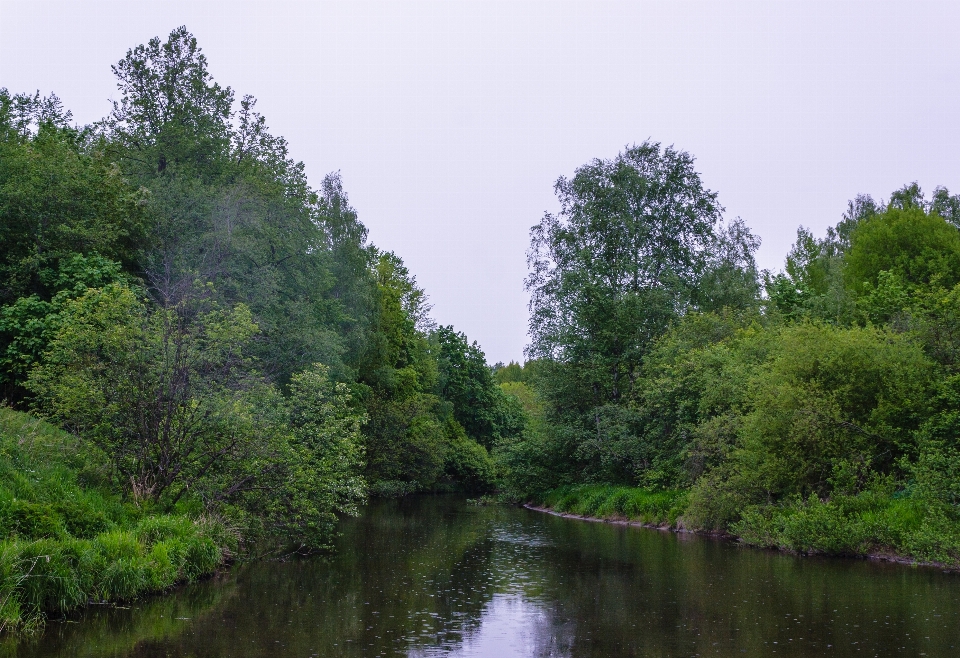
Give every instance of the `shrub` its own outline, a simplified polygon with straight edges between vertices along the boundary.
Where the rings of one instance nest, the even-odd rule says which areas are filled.
[[[895,497],[884,491],[866,491],[854,496],[838,496],[825,502],[811,495],[808,499],[795,498],[774,506],[753,506],[744,511],[740,520],[731,527],[745,543],[809,553],[820,553],[840,555],[862,555],[874,553],[890,553],[919,560],[942,563],[952,566],[960,566],[960,534],[957,530],[957,521],[949,510],[920,499]]]
[[[37,628],[48,613],[62,613],[92,600],[122,602],[212,573],[236,548],[236,536],[223,524],[209,519],[157,513],[125,504],[116,494],[79,486],[81,469],[93,460],[82,452],[72,437],[28,416],[0,407],[0,530],[7,538],[0,542],[0,630]]]

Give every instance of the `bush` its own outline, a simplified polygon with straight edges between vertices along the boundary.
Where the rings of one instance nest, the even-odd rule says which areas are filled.
[[[934,366],[915,343],[905,336],[868,327],[843,329],[810,323],[779,329],[777,345],[749,384],[749,397],[739,413],[735,441],[724,460],[698,480],[693,487],[688,520],[694,528],[724,528],[739,520],[743,509],[812,495],[822,499],[854,495],[867,489],[876,478],[901,478],[909,474],[902,463],[917,451],[916,433],[928,411]]]
[[[451,438],[446,457],[445,474],[447,478],[458,484],[460,488],[468,492],[487,492],[492,490],[495,479],[495,466],[486,448],[468,437],[460,425],[453,418],[447,420],[448,434]]]
[[[806,553],[819,553],[840,555],[893,554],[922,561],[942,563],[951,566],[960,566],[960,534],[957,530],[957,520],[949,510],[926,501],[907,497],[896,497],[881,491],[867,491],[854,496],[839,496],[824,502],[812,495],[809,499],[796,498],[775,506],[753,506],[746,510],[732,529],[745,543]]]
[[[91,601],[125,601],[199,578],[216,570],[236,549],[236,537],[221,523],[179,515],[153,514],[129,505],[108,491],[80,487],[82,470],[94,457],[82,454],[74,438],[22,413],[0,408],[0,531],[6,539],[0,542],[0,629],[28,630],[39,626],[47,614],[65,612]]]

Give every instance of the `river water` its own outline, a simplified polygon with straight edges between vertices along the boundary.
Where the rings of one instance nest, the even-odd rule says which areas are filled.
[[[51,622],[40,638],[0,646],[4,655],[38,657],[257,657],[462,656],[504,658],[515,656],[960,656],[960,576],[932,569],[848,559],[804,558],[742,547],[730,542],[652,530],[560,518],[520,508],[472,506],[455,497],[426,497],[372,504],[361,518],[345,522],[335,557],[250,563],[215,578],[127,608],[90,609],[71,619]]]

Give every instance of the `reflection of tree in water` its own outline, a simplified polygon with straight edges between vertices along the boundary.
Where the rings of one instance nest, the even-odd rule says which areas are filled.
[[[332,578],[350,577],[350,590],[358,594],[357,612],[365,635],[355,638],[374,651],[393,651],[413,645],[452,646],[478,626],[485,603],[493,596],[495,579],[490,567],[492,523],[478,510],[464,507],[461,499],[440,499],[400,501],[373,506],[362,520],[354,522],[343,538],[344,553],[351,551],[354,564],[344,571],[342,559],[329,571]],[[365,546],[363,551],[355,551],[349,546]]]
[[[107,656],[149,658],[171,655],[196,657],[417,656],[637,656],[660,655],[796,656],[820,655],[830,643],[833,656],[905,654],[954,655],[960,644],[960,610],[955,592],[958,576],[859,561],[791,557],[698,538],[562,519],[517,509],[471,507],[454,498],[425,498],[373,504],[364,517],[344,523],[339,552],[331,557],[242,565],[220,582],[203,583],[130,610],[88,611],[80,624],[52,625],[40,643],[7,645],[8,656]]]
[[[719,655],[723,656],[816,655],[831,644],[831,655],[895,654],[900,647],[929,651],[928,655],[952,654],[960,644],[956,596],[949,576],[930,570],[919,572],[896,566],[849,560],[803,558],[749,549],[701,538],[685,541],[676,535],[548,517],[541,524],[550,540],[541,557],[537,578],[543,585],[543,598],[553,602],[554,624],[575,620],[570,656]]]
[[[109,658],[136,655],[151,643],[167,641],[190,629],[192,625],[203,621],[236,595],[236,587],[228,574],[176,590],[172,595],[150,597],[123,607],[93,606],[63,619],[49,621],[41,635],[16,638],[7,636],[0,644],[0,656],[16,656],[22,658]]]

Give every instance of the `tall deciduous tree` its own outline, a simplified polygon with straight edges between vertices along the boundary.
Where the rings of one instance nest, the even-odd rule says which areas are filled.
[[[0,88],[0,305],[34,294],[48,300],[53,292],[45,274],[55,273],[61,260],[94,253],[130,265],[134,262],[137,248],[143,237],[143,211],[144,193],[128,183],[101,151],[88,147],[85,134],[66,125],[70,118],[56,97],[13,95]]]
[[[502,439],[519,435],[524,425],[523,413],[518,401],[513,397],[505,395],[495,381],[482,351],[476,342],[470,343],[463,333],[455,331],[452,326],[437,328],[430,336],[438,366],[438,392],[440,397],[453,405],[453,415],[470,437],[490,449]]]
[[[130,168],[142,172],[163,172],[172,164],[192,164],[198,167],[197,171],[208,175],[217,158],[230,144],[230,122],[234,97],[232,89],[220,87],[210,75],[206,58],[198,47],[196,38],[184,27],[178,27],[164,43],[157,37],[128,51],[126,56],[112,67],[117,78],[121,99],[114,102],[113,110],[105,122],[113,138],[127,149],[125,161]]]
[[[690,154],[651,142],[628,148],[612,160],[596,160],[579,168],[571,179],[560,178],[554,186],[562,208],[558,215],[548,214],[534,227],[528,261],[531,271],[526,283],[531,295],[530,356],[569,365],[568,374],[578,382],[566,396],[575,409],[619,401],[629,387],[647,348],[688,305],[696,301],[695,291],[714,261],[728,261],[718,255],[718,229],[722,211],[715,194],[703,186]],[[734,238],[743,244],[743,257],[750,257],[754,242],[742,235]]]

